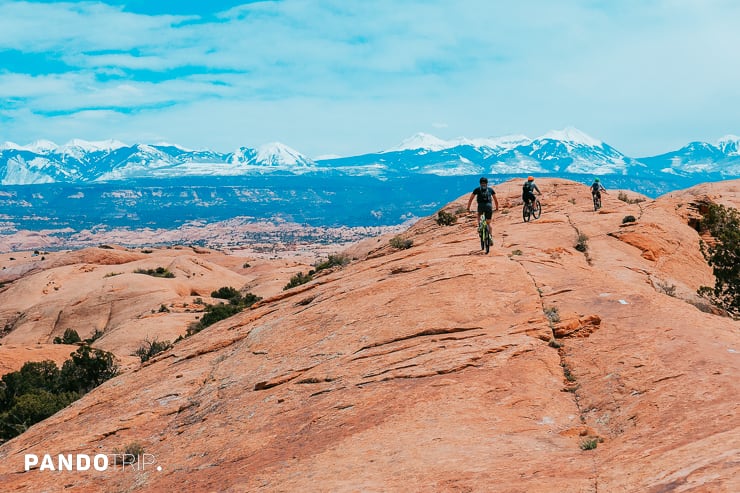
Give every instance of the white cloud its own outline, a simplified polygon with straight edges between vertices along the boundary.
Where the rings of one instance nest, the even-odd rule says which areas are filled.
[[[484,0],[436,1],[389,1],[360,2],[292,0],[288,2],[258,2],[234,8],[206,21],[195,16],[152,16],[132,14],[101,3],[52,3],[0,2],[0,49],[62,59],[71,70],[43,73],[43,67],[0,71],[0,118],[16,140],[29,141],[68,133],[67,138],[139,140],[152,135],[191,147],[208,145],[221,149],[280,140],[309,155],[380,150],[430,126],[448,133],[441,138],[490,136],[517,133],[536,135],[572,124],[633,155],[665,151],[676,142],[740,132],[740,121],[732,109],[740,82],[740,33],[733,20],[740,17],[740,5],[730,1],[574,2],[527,1],[503,4]],[[112,122],[101,128],[98,119],[102,114]]]

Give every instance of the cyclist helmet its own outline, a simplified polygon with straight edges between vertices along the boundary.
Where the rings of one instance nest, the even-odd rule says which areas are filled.
[[[597,183],[600,181],[598,177],[593,180]]]
[[[479,183],[487,183],[488,181],[488,180],[485,176],[480,178]]]
[[[529,176],[527,179],[527,181],[534,181],[534,177],[533,176]]]

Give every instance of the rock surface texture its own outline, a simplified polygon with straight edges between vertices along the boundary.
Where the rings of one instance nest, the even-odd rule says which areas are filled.
[[[0,448],[0,481],[3,491],[397,491],[598,492],[740,491],[740,419],[740,322],[713,313],[695,294],[699,286],[713,284],[712,273],[699,251],[699,234],[688,225],[702,199],[740,206],[740,182],[722,182],[631,204],[617,199],[616,191],[604,196],[602,210],[595,214],[587,186],[557,179],[541,180],[543,215],[538,221],[522,222],[519,181],[495,186],[502,208],[494,217],[494,246],[488,256],[479,250],[473,215],[457,213],[458,223],[440,227],[432,216],[421,220],[400,236],[414,242],[407,250],[391,248],[388,237],[364,241],[351,251],[359,260],[316,276],[313,281],[265,299],[252,308],[188,338],[141,366],[130,369]],[[157,460],[154,466],[102,471],[24,471],[24,454],[110,454],[136,442]],[[444,208],[454,214],[467,203],[467,194]],[[201,267],[186,258],[176,264],[197,273]],[[91,310],[80,315],[109,317],[107,310]],[[586,252],[575,249],[580,237]],[[622,224],[628,214],[637,221]]]

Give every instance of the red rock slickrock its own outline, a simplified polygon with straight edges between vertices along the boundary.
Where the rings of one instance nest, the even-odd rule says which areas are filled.
[[[502,208],[494,217],[494,245],[489,255],[480,252],[473,215],[458,213],[456,225],[439,226],[434,217],[424,218],[400,235],[414,243],[407,250],[392,249],[386,237],[354,246],[352,255],[361,259],[318,275],[311,282],[273,296],[176,344],[173,348],[103,384],[78,401],[0,447],[0,481],[3,491],[332,491],[657,492],[679,491],[740,492],[738,405],[740,401],[740,322],[710,313],[695,294],[700,285],[713,285],[712,272],[699,251],[699,235],[688,223],[701,199],[740,206],[740,181],[722,182],[631,204],[618,200],[616,190],[603,197],[603,210],[593,213],[588,187],[564,180],[542,179],[542,218],[523,223],[518,180],[495,186]],[[23,470],[25,454],[58,454],[110,454],[136,442],[153,464],[84,471]],[[467,194],[444,208],[453,214],[467,203]],[[198,271],[189,259],[176,264]],[[587,251],[574,249],[580,235]],[[626,215],[634,215],[636,222],[621,224]]]

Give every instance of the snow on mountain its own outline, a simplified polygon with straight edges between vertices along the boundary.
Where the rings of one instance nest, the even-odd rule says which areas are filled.
[[[44,170],[48,162],[42,159],[36,159],[29,162],[21,158],[17,157],[7,161],[4,173],[0,173],[0,184],[5,185],[53,183],[55,180]]]
[[[730,156],[740,156],[740,137],[733,135],[726,135],[718,140],[717,146],[725,155]]]
[[[70,149],[77,151],[91,152],[108,151],[112,151],[123,147],[127,147],[127,145],[120,141],[111,139],[103,141],[88,141],[80,139],[73,139],[58,149],[58,152],[66,152]]]
[[[60,147],[55,143],[48,140],[39,140],[29,145],[23,149],[39,154],[44,154],[56,151]]]
[[[321,173],[329,175],[372,176],[383,179],[420,174],[430,174],[442,176],[488,174],[619,174],[632,177],[687,176],[698,173],[740,177],[740,138],[733,135],[722,137],[716,145],[703,142],[693,142],[682,148],[659,156],[634,159],[573,127],[560,130],[553,130],[533,140],[523,135],[510,135],[501,137],[441,139],[428,134],[418,133],[391,149],[381,152],[347,157],[325,156],[314,161],[285,144],[274,142],[256,148],[242,147],[228,154],[205,150],[193,151],[175,144],[161,143],[155,145],[139,144],[130,146],[115,140],[91,142],[75,138],[62,146],[43,140],[27,146],[6,142],[0,146],[0,183],[7,185],[56,182],[71,183],[118,180],[134,178],[172,178],[186,176],[220,176]]]
[[[452,146],[467,145],[480,148],[503,149],[511,149],[518,146],[530,143],[533,140],[523,135],[507,135],[499,137],[479,138],[468,139],[470,138],[459,138],[450,142]]]
[[[452,147],[455,145],[429,134],[423,133],[418,133],[404,140],[396,146],[381,152],[384,153],[396,152],[409,150],[432,151],[438,151]]]
[[[543,140],[547,139],[594,147],[601,147],[604,143],[590,136],[576,128],[572,127],[567,127],[561,130],[552,130],[534,140]]]
[[[656,156],[640,158],[640,161],[655,169],[659,169],[664,173],[678,174],[684,176],[697,173],[716,174],[725,177],[734,177],[740,173],[740,153],[737,149],[740,145],[740,139],[732,134],[719,139],[716,145],[699,141],[692,142],[677,150]]]
[[[298,166],[305,167],[314,165],[313,161],[287,145],[278,142],[274,142],[260,146],[257,150],[254,163],[272,166]]]

